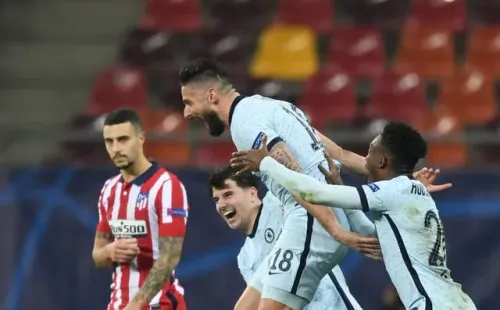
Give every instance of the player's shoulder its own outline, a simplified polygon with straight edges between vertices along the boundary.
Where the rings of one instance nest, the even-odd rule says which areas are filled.
[[[121,178],[121,174],[117,174],[119,175],[115,175],[107,179],[104,183],[101,189],[101,194],[103,194],[107,189],[111,188],[119,182]]]
[[[261,118],[272,115],[273,111],[279,108],[281,101],[259,95],[255,95],[251,96],[245,97],[239,101],[235,110],[234,117],[237,118],[251,119],[252,118]]]
[[[389,180],[385,180],[369,183],[365,185],[368,188],[375,193],[383,193],[388,191],[393,193],[398,191],[402,191],[409,188],[413,185],[412,179],[407,176],[399,176]]]

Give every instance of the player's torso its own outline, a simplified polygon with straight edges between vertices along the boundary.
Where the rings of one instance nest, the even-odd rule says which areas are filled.
[[[293,155],[294,159],[298,162],[305,173],[324,181],[324,178],[317,167],[321,163],[326,161],[324,155],[324,148],[323,144],[309,123],[302,111],[288,102],[276,100],[258,95],[255,95],[241,100],[235,109],[231,126],[232,134],[234,126],[254,126],[253,122],[265,122],[266,127],[271,129],[286,143],[287,147]],[[284,189],[266,175],[258,174],[271,192],[282,201],[285,206],[285,218],[290,211],[288,209],[296,210],[294,198]],[[233,134],[233,140],[237,148],[241,150],[259,146],[254,144],[258,141],[258,136],[236,137]],[[250,114],[263,116],[249,118]]]
[[[446,248],[444,230],[435,202],[422,184],[404,177],[394,178],[394,196],[387,199],[386,203],[393,204],[386,213],[374,212],[375,223],[383,254],[385,266],[405,306],[409,309],[414,306],[410,303],[425,301],[425,295],[436,302],[443,296],[450,295],[456,295],[461,287],[453,281],[446,263]]]
[[[244,264],[247,266],[239,266],[251,270],[255,273],[262,262],[269,253],[280,233],[283,221],[283,217],[280,200],[268,193],[263,200],[262,210],[258,219],[257,218],[255,234],[251,237],[247,237],[241,251],[238,259],[240,264]]]

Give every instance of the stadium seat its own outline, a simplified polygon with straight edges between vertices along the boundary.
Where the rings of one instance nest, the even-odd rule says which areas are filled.
[[[405,24],[410,27],[431,27],[456,32],[464,30],[466,26],[467,20],[466,5],[465,0],[413,0],[411,6],[409,16]]]
[[[279,0],[276,19],[276,23],[286,25],[302,25],[311,27],[317,34],[324,34],[330,32],[333,27],[333,22],[334,18],[332,1],[328,0]]]
[[[384,61],[385,57],[382,37],[380,32],[377,28],[359,27],[354,27],[344,28],[335,29],[332,39],[330,40],[328,58],[328,65],[339,70],[344,70],[354,77],[364,77],[375,78],[381,75],[385,65]]]
[[[458,119],[444,111],[435,111],[434,113],[430,113],[424,118],[422,118],[420,124],[415,124],[417,129],[431,138],[428,144],[428,149],[426,161],[426,165],[435,167],[446,168],[457,168],[466,165],[468,158],[468,150],[464,138],[460,136],[463,132],[463,125]],[[450,139],[455,135],[460,135],[454,140],[445,141],[447,138]]]
[[[120,46],[119,56],[121,63],[145,70],[168,67],[173,63],[173,48],[171,45],[171,36],[167,31],[158,30],[140,29],[136,28],[127,32]]]
[[[377,1],[371,0],[335,0],[335,10],[343,13],[338,13],[337,23],[344,25],[357,25],[374,26],[378,28],[398,30],[403,23],[406,15],[408,1],[394,0]],[[342,20],[341,16],[345,16],[345,20]]]
[[[119,107],[146,108],[148,99],[144,75],[139,71],[123,67],[113,67],[99,73],[95,81],[92,89],[90,103],[86,113],[94,115],[107,113]]]
[[[310,76],[316,72],[319,62],[316,47],[316,37],[313,31],[309,27],[293,26],[279,26],[275,25],[267,28],[263,31],[259,39],[258,46],[253,58],[250,70],[251,75],[255,78],[274,78],[288,80],[302,80]]]
[[[194,32],[200,29],[202,25],[202,21],[201,10],[199,0],[147,0],[146,7],[140,23],[141,28],[154,29],[163,29],[175,32]]]
[[[185,139],[183,135],[187,129],[187,125],[182,113],[176,111],[141,109],[139,112],[146,133],[148,137],[144,146],[146,156],[150,157],[168,166],[177,166],[190,164],[191,160],[191,148],[189,144]],[[175,135],[168,139],[162,139],[160,135],[166,135],[168,134]]]
[[[426,97],[425,84],[417,74],[413,73],[401,73],[387,72],[379,79],[375,81],[373,92],[365,111],[365,116],[370,119],[375,119],[396,120],[405,121],[411,123],[416,119],[421,117],[428,112]]]
[[[395,70],[401,72],[414,72],[426,78],[445,78],[451,76],[454,70],[454,42],[449,32],[443,30],[431,28],[417,27],[416,28],[410,27],[403,31],[401,41],[394,65]]]
[[[493,79],[479,72],[464,72],[456,72],[453,77],[442,81],[437,106],[439,108],[445,108],[459,119],[464,125],[485,125],[495,119],[498,113],[496,103],[494,98],[495,92]]]
[[[274,12],[272,8],[274,2],[267,0],[211,0],[209,1],[204,1],[203,3],[211,20],[209,23],[210,28],[221,29],[237,29],[238,31],[251,32],[256,32],[263,28],[270,23]]]
[[[299,100],[299,106],[309,118],[314,127],[321,130],[331,122],[337,122],[346,123],[351,122],[357,117],[357,106],[354,86],[354,82],[349,75],[344,72],[329,68],[324,68],[306,81],[304,85],[302,94]]]
[[[247,72],[252,50],[253,51],[251,37],[228,30],[205,30],[190,39],[190,49],[187,53],[190,59],[205,57],[209,57],[216,58],[222,65],[230,77],[241,72]]]
[[[500,26],[496,27],[483,27],[472,29],[468,45],[466,59],[466,68],[473,70],[478,70],[487,74],[496,76],[500,76]]]
[[[201,166],[214,166],[212,165],[224,166],[228,165],[231,158],[232,152],[236,151],[236,147],[234,145],[231,141],[225,141],[210,141],[202,143],[198,148],[196,152],[196,165]]]

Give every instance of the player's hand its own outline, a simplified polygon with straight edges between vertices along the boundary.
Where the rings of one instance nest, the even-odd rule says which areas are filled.
[[[137,301],[136,303],[133,299],[123,310],[140,310],[145,306],[141,306]]]
[[[433,184],[440,172],[440,170],[439,169],[435,169],[424,167],[424,168],[418,171],[413,174],[414,178],[421,182],[427,189],[430,192],[437,192],[445,190],[452,187],[452,183],[447,183],[439,185],[435,185]]]
[[[134,259],[140,252],[137,242],[136,238],[121,238],[116,240],[110,244],[110,257],[113,262],[118,263],[128,263]]]
[[[325,152],[325,157],[327,161],[329,169],[329,171],[326,169],[320,164],[318,167],[325,177],[326,181],[330,184],[335,184],[339,185],[343,184],[340,174],[340,170],[338,168],[333,162],[333,161],[330,157],[326,151]]]
[[[382,260],[382,256],[379,242],[377,238],[373,237],[364,237],[354,232],[346,231],[346,234],[343,234],[341,238],[337,238],[337,242],[338,241],[357,251],[361,253],[367,257],[376,260]]]
[[[252,150],[236,152],[232,153],[232,159],[230,160],[231,166],[237,169],[239,173],[246,171],[259,171],[261,161],[268,155],[267,144],[267,135],[263,135],[261,145],[259,149],[252,149]]]

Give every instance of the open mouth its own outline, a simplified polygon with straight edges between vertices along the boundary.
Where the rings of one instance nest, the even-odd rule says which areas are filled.
[[[228,210],[224,210],[222,214],[228,219],[231,219],[235,217],[236,213],[236,211],[235,210],[227,209]]]

